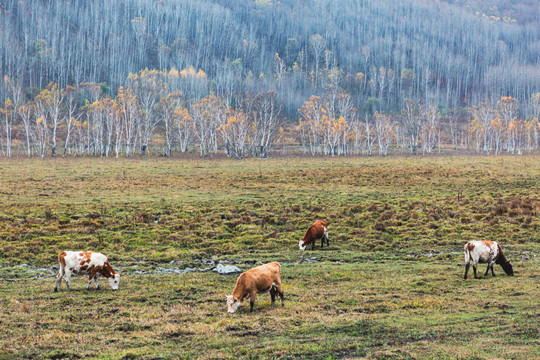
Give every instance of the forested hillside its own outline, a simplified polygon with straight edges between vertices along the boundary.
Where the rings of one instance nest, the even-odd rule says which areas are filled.
[[[157,91],[156,104],[164,94],[180,91],[187,110],[193,102],[212,94],[232,108],[241,108],[245,94],[271,93],[282,118],[289,123],[297,123],[300,109],[315,95],[320,97],[339,93],[345,94],[355,117],[363,120],[375,113],[402,114],[409,100],[419,104],[437,106],[442,116],[486,102],[493,108],[504,96],[512,99],[514,113],[524,120],[537,116],[538,108],[535,95],[540,91],[540,13],[538,1],[448,1],[318,0],[312,1],[294,0],[272,1],[265,0],[99,1],[29,1],[1,0],[0,5],[0,70],[4,80],[0,86],[0,99],[10,99],[14,107],[32,100],[52,82],[62,89],[73,85],[77,93],[72,100],[73,111],[67,117],[58,115],[58,124],[79,112],[85,102],[119,94],[120,87],[128,88],[133,84],[132,77],[145,69],[176,75],[182,80],[172,87],[169,80],[163,92]],[[12,120],[6,119],[5,132],[11,132],[18,120],[22,131],[22,114],[4,105],[4,113],[11,111]],[[101,93],[92,95],[79,89],[90,84],[99,84]],[[451,131],[444,130],[443,138],[457,145]],[[17,87],[23,96],[18,98],[13,94]],[[5,133],[6,145],[10,145],[10,134]]]
[[[341,81],[359,97],[359,104],[371,96],[379,99],[384,110],[400,107],[402,98],[407,95],[451,107],[463,104],[466,99],[475,103],[488,97],[495,101],[502,95],[514,96],[521,103],[526,103],[540,82],[540,12],[537,1],[529,2],[527,24],[486,18],[460,7],[432,1],[384,1],[380,0],[312,1],[213,0],[155,1],[151,0],[115,2],[107,1],[2,1],[1,41],[2,74],[23,79],[25,86],[43,88],[52,80],[62,86],[84,82],[106,82],[113,91],[125,83],[128,73],[147,68],[165,69],[193,67],[204,71],[212,81],[217,96],[236,91],[278,87],[291,115],[307,97],[332,81]],[[516,8],[528,7],[525,2]],[[331,73],[340,78],[332,80]]]

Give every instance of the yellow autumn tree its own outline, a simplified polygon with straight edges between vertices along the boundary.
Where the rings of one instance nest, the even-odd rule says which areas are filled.
[[[39,114],[48,120],[44,124],[51,127],[46,131],[51,133],[51,156],[56,157],[57,137],[57,133],[58,127],[62,121],[61,114],[65,93],[59,89],[58,84],[50,82],[46,88],[42,90],[36,98],[36,103]]]
[[[221,99],[213,95],[209,95],[193,103],[190,109],[190,115],[193,120],[193,128],[195,137],[199,144],[199,150],[200,156],[208,156],[211,151],[215,153],[217,152],[218,143],[217,128],[227,122],[228,109]]]
[[[300,120],[300,125],[306,130],[302,132],[306,137],[305,143],[309,145],[309,151],[313,156],[317,153],[322,154],[322,144],[324,124],[324,118],[326,111],[322,100],[319,96],[312,95],[309,100],[305,102],[299,110]]]

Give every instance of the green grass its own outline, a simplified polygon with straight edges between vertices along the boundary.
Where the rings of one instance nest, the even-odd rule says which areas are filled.
[[[248,313],[249,304],[244,304],[235,315],[227,315],[224,299],[233,289],[235,278],[209,273],[191,273],[187,275],[129,276],[122,279],[121,290],[114,292],[108,289],[97,291],[85,291],[86,280],[79,278],[73,280],[70,294],[62,284],[59,293],[52,293],[53,281],[24,279],[0,290],[2,324],[0,357],[57,358],[91,357],[109,359],[134,358],[260,358],[277,357],[294,358],[359,357],[368,356],[376,358],[517,358],[528,359],[538,357],[538,279],[540,272],[538,265],[532,262],[519,262],[516,277],[507,277],[498,269],[499,277],[464,281],[458,259],[447,261],[368,261],[357,263],[321,263],[283,266],[282,271],[286,306],[270,309],[268,294],[258,296],[254,313]]]
[[[395,158],[302,158],[230,160],[184,160],[38,159],[0,160],[0,358],[101,358],[105,359],[156,358],[359,358],[394,359],[417,358],[512,358],[527,359],[539,357],[538,316],[540,236],[540,156],[519,157]],[[197,259],[211,259],[237,261],[242,269],[273,260],[280,260],[287,307],[269,309],[269,295],[260,295],[252,315],[245,303],[238,314],[226,316],[224,296],[231,293],[236,279],[209,272],[177,275],[134,275],[135,269],[151,270],[172,260],[182,261],[177,267],[200,267]],[[86,280],[74,277],[70,294],[62,284],[60,293],[53,293],[54,278],[49,275],[37,280],[23,268],[11,267],[23,263],[46,267],[56,264],[58,252],[73,249],[103,251],[123,274],[119,292],[112,292],[104,280],[100,291],[85,291]],[[499,241],[514,264],[516,277],[507,277],[499,266],[494,277],[463,281],[462,245],[475,238]],[[320,262],[299,264],[298,243],[307,227],[318,217],[329,220],[330,248],[306,251],[305,257],[317,257]]]

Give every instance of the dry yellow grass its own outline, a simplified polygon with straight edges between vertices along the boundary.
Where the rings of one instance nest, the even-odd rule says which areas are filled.
[[[179,160],[45,159],[0,160],[0,204],[0,358],[100,358],[104,359],[157,358],[443,358],[538,358],[538,309],[540,181],[540,156],[520,157],[277,159],[236,161]],[[135,275],[135,269],[149,271],[172,260],[183,261],[178,267],[199,267],[198,258],[237,261],[243,269],[275,259],[286,263],[282,268],[286,308],[269,309],[269,296],[259,296],[253,315],[244,310],[232,316],[226,316],[224,298],[234,288],[235,277],[222,277],[210,272],[181,275]],[[41,266],[54,266],[59,251],[69,249],[91,249],[105,252],[124,275],[119,293],[106,290],[85,292],[86,280],[73,279],[73,292],[52,293],[53,277],[37,280],[23,268],[11,267],[23,263]],[[516,277],[508,277],[496,268],[497,277],[464,281],[461,250],[466,241],[485,237],[500,242],[515,265]],[[297,242],[315,218],[328,219],[331,247],[307,252],[306,257],[316,256],[320,262],[295,264],[299,258]]]

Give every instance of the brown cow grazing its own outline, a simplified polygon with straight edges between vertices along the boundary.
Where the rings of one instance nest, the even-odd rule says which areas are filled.
[[[237,310],[244,299],[250,298],[250,311],[253,311],[256,295],[263,293],[270,292],[271,298],[271,307],[273,307],[275,302],[276,292],[280,297],[282,305],[284,307],[284,298],[280,276],[280,264],[277,262],[273,262],[251,269],[241,274],[238,278],[232,294],[227,296],[226,300],[228,308],[228,312],[232,314]]]
[[[93,279],[95,281],[96,289],[99,289],[98,276],[102,276],[108,278],[110,286],[114,290],[118,289],[120,278],[120,274],[116,273],[110,265],[106,256],[100,253],[77,251],[64,251],[58,255],[60,266],[59,273],[56,280],[54,291],[57,291],[60,281],[64,275],[68,290],[71,291],[70,284],[70,279],[72,274],[82,274],[89,275],[87,290],[88,290]]]
[[[325,239],[328,247],[329,245],[329,241],[327,227],[327,222],[324,220],[317,220],[308,228],[305,234],[303,239],[299,241],[299,246],[300,250],[305,250],[308,245],[312,243],[312,250],[314,250],[315,244],[318,239],[321,239],[321,247],[325,247],[324,246]]]
[[[493,264],[500,264],[507,275],[514,276],[513,269],[511,262],[507,260],[498,243],[491,241],[470,241],[464,246],[465,268],[465,272],[464,279],[467,279],[467,275],[470,265],[471,260],[473,262],[474,278],[477,279],[477,267],[478,263],[487,263],[488,265],[484,276],[488,275],[490,268],[494,277]]]

